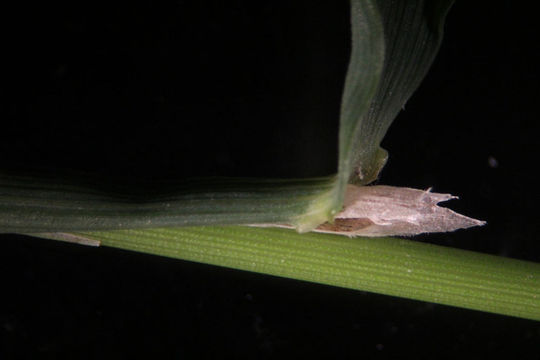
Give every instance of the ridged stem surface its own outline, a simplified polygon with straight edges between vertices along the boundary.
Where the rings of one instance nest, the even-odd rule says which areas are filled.
[[[426,301],[518,317],[540,320],[540,264],[505,258],[396,238],[349,238],[341,236],[314,233],[300,234],[288,229],[224,226],[220,227],[191,227],[160,229],[132,230],[76,234],[101,241],[102,245],[127,249],[221,266],[337,286]]]

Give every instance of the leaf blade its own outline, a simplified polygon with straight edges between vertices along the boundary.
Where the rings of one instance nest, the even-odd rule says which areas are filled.
[[[349,113],[342,111],[342,122],[357,121],[357,142],[349,149],[345,149],[339,154],[347,154],[350,168],[341,170],[347,173],[349,183],[365,184],[375,180],[386,161],[387,155],[386,151],[380,148],[380,143],[392,122],[418,87],[432,64],[442,41],[444,20],[454,0],[444,0],[428,1],[424,0],[410,1],[388,1],[380,0],[376,2],[384,28],[384,64],[381,77],[376,92],[369,106],[369,110],[356,119],[347,119]],[[345,90],[343,101],[344,107],[351,103],[352,92]],[[352,54],[351,64],[357,63]]]

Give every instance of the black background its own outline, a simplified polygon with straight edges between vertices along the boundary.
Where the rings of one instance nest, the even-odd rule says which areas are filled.
[[[348,5],[346,1],[202,2],[189,0],[159,5],[150,2],[135,4],[33,4],[2,11],[0,110],[0,153],[2,170],[81,171],[135,178],[202,175],[301,176],[323,175],[335,171],[339,103],[349,51]],[[414,355],[420,358],[484,355],[539,359],[540,327],[537,322],[301,282],[107,248],[91,248],[15,235],[0,235],[0,358],[67,358],[190,357],[229,358],[320,356],[383,358]],[[460,1],[449,14],[445,41],[429,75],[394,123],[383,143],[391,157],[378,183],[426,188],[461,195],[450,207],[489,222],[485,228],[418,237],[422,241],[532,261],[540,262],[540,248],[536,236],[536,183],[539,83],[536,11],[508,1],[490,2],[489,6]]]

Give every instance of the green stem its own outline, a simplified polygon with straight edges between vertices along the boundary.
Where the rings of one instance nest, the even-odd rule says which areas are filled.
[[[116,247],[221,266],[373,292],[531,319],[540,320],[540,264],[488,255],[401,239],[387,238],[351,238],[315,233],[301,234],[285,229],[228,226],[222,227],[193,227],[140,230],[127,230],[92,233],[80,233],[76,235],[100,241],[102,245]]]

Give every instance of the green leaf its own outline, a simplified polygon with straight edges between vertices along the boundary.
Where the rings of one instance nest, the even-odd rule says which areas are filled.
[[[540,320],[540,266],[536,264],[425,244],[406,240],[383,238],[351,238],[321,234],[299,234],[295,231],[234,226],[164,227],[174,225],[201,225],[285,221],[296,224],[300,230],[308,230],[332,217],[341,207],[346,183],[350,180],[364,184],[376,178],[386,159],[386,153],[380,147],[380,142],[391,122],[420,83],[435,55],[441,40],[444,18],[452,1],[395,1],[351,0],[352,50],[341,109],[339,144],[339,171],[336,177],[295,180],[198,179],[179,184],[177,190],[166,195],[125,193],[116,191],[100,192],[91,186],[46,181],[42,179],[0,176],[0,232],[17,231],[55,239],[110,246],[211,264],[361,290]],[[117,229],[112,231],[89,231],[98,229]]]
[[[37,179],[32,177],[0,176],[0,232],[38,233],[43,232],[97,230],[192,225],[239,224],[283,222],[302,224],[316,219],[320,222],[329,217],[324,202],[332,201],[335,177],[294,180],[234,179],[223,178],[205,179],[193,179],[174,184],[174,189],[165,194],[158,191],[130,192],[112,189],[98,191],[99,186],[92,186],[75,181]]]
[[[352,51],[341,108],[339,140],[339,161],[337,177],[298,180],[210,179],[194,179],[176,184],[177,190],[164,195],[153,192],[141,194],[113,189],[101,190],[107,179],[88,184],[88,181],[47,180],[40,177],[0,176],[0,232],[43,232],[116,229],[192,225],[235,224],[285,222],[294,224],[300,232],[308,231],[320,224],[330,220],[341,210],[346,185],[353,172],[361,177],[351,177],[365,184],[375,179],[386,158],[386,153],[379,148],[380,141],[398,111],[421,81],[437,50],[441,37],[443,20],[450,1],[415,1],[399,2],[351,0]]]
[[[389,1],[381,0],[376,2],[382,21],[382,27],[384,34],[384,60],[382,66],[382,73],[375,93],[368,106],[358,93],[367,86],[371,89],[371,84],[362,77],[365,70],[362,62],[367,56],[357,43],[364,33],[363,20],[354,9],[359,6],[353,0],[353,49],[342,104],[340,136],[340,176],[347,176],[350,182],[365,184],[374,181],[387,160],[387,152],[380,148],[380,143],[392,122],[424,78],[436,55],[442,40],[444,19],[453,1],[449,0],[413,1]],[[378,46],[374,51],[381,51]]]

